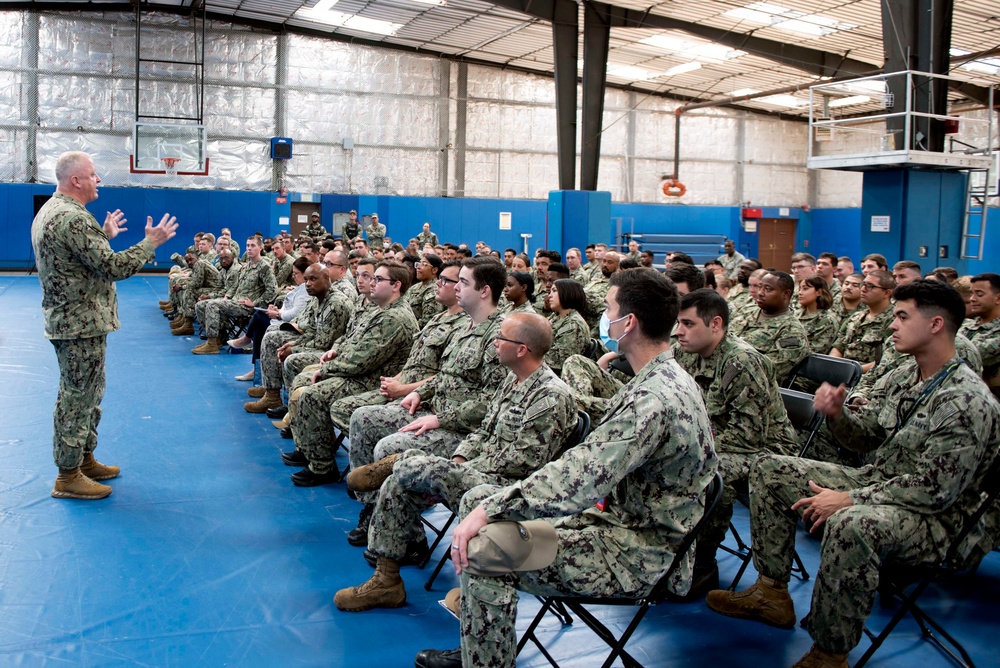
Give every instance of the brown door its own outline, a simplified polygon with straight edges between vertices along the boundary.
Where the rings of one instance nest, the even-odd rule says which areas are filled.
[[[294,239],[307,227],[311,213],[318,211],[320,212],[320,220],[323,221],[322,215],[318,202],[291,202],[291,210],[290,233]],[[329,226],[324,224],[329,231]]]
[[[797,221],[789,219],[760,219],[758,223],[758,250],[759,258],[765,268],[772,267],[781,271],[790,272],[791,268],[791,256],[794,252],[795,242],[795,230]]]

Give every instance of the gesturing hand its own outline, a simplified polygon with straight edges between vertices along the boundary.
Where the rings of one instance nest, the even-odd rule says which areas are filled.
[[[161,246],[176,235],[178,226],[176,222],[176,217],[172,216],[168,213],[165,213],[158,224],[154,226],[152,217],[148,215],[145,230],[146,238],[156,247]]]
[[[125,225],[127,221],[120,209],[117,209],[113,212],[107,212],[103,228],[109,240],[115,238],[121,232],[127,231]]]

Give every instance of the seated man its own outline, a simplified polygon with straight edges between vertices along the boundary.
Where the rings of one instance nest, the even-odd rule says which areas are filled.
[[[551,325],[540,315],[516,312],[504,319],[494,343],[500,361],[511,372],[492,396],[485,419],[477,430],[463,439],[450,458],[427,454],[419,449],[411,449],[352,471],[347,480],[353,490],[379,493],[369,533],[369,547],[376,559],[376,572],[367,583],[339,591],[333,599],[340,610],[360,611],[378,607],[397,607],[405,604],[406,594],[398,567],[419,561],[426,551],[426,539],[420,518],[429,497],[438,498],[454,509],[470,488],[483,484],[504,485],[525,478],[555,456],[577,424],[575,405],[564,383],[542,361],[551,344]]]
[[[400,401],[382,406],[359,407],[351,416],[349,430],[351,438],[350,459],[352,470],[371,464],[389,455],[415,448],[442,457],[451,455],[465,436],[479,428],[486,414],[486,404],[508,373],[500,363],[493,343],[502,318],[497,310],[497,303],[506,279],[506,270],[491,258],[470,258],[463,260],[456,289],[457,302],[470,317],[452,336],[442,356],[438,373]],[[357,493],[357,500],[365,505],[360,514],[358,527],[351,534],[352,544],[362,545],[367,542],[367,530],[376,499],[375,493]]]
[[[461,576],[461,649],[448,652],[424,650],[417,657],[417,666],[514,666],[516,650],[515,622],[519,589],[538,595],[639,597],[650,593],[674,558],[675,547],[703,516],[706,491],[717,469],[710,422],[694,380],[671,358],[669,338],[677,317],[678,299],[674,286],[662,273],[636,268],[614,274],[605,302],[611,322],[610,330],[637,374],[613,399],[606,418],[580,444],[521,481],[501,488],[484,484],[469,491],[460,503],[463,520],[453,532],[452,559]],[[541,519],[554,523],[559,543],[554,562],[542,569],[492,577],[466,573],[469,540],[491,521]],[[691,556],[685,556],[668,587],[681,596],[691,587]]]
[[[703,288],[682,296],[676,332],[678,343],[673,346],[677,362],[694,378],[700,389],[712,424],[720,471],[726,486],[721,504],[699,538],[697,546],[693,587],[706,591],[719,585],[715,555],[727,532],[738,492],[747,492],[747,481],[752,463],[761,453],[796,454],[798,450],[795,431],[788,419],[771,362],[745,342],[727,334],[729,313],[726,301],[713,290]]]
[[[245,410],[252,413],[265,413],[268,408],[275,408],[282,405],[280,394],[283,378],[293,378],[307,365],[319,362],[320,358],[346,330],[353,306],[346,296],[339,292],[331,289],[328,271],[321,265],[317,263],[309,266],[304,272],[306,291],[310,298],[306,306],[290,324],[290,332],[284,326],[265,333],[261,345],[261,359],[262,393],[253,392],[256,388],[248,390],[249,395],[259,394],[258,401],[244,404]]]
[[[255,307],[265,307],[273,301],[277,294],[277,290],[274,275],[269,266],[261,257],[262,245],[260,237],[252,236],[246,242],[247,262],[241,270],[238,285],[234,293],[220,299],[212,299],[206,302],[204,309],[205,317],[203,323],[208,338],[206,342],[191,351],[195,354],[218,354],[223,341],[222,336],[232,320],[240,318],[249,318]]]
[[[789,306],[794,286],[791,276],[781,271],[768,271],[761,277],[756,300],[758,312],[730,325],[730,334],[740,337],[769,359],[774,366],[777,381],[781,384],[800,360],[808,356],[810,352],[807,333]]]
[[[861,300],[868,308],[854,313],[843,323],[838,339],[829,353],[833,357],[841,357],[858,361],[865,372],[873,368],[881,357],[883,341],[890,335],[889,328],[893,320],[892,297],[896,284],[891,274],[878,268],[865,274],[861,286]]]
[[[436,315],[441,312],[442,308],[435,298],[437,290],[437,279],[442,266],[442,260],[437,256],[429,253],[415,263],[416,278],[417,282],[407,291],[407,300],[421,329]]]
[[[172,289],[171,300],[176,307],[178,314],[171,322],[170,328],[175,336],[194,335],[195,305],[198,299],[220,288],[222,280],[218,269],[205,259],[199,256],[196,252],[188,251],[185,256],[185,260],[192,271],[186,281],[175,283]]]
[[[410,284],[410,272],[397,262],[380,262],[372,279],[371,298],[378,308],[358,329],[343,336],[320,358],[321,366],[313,375],[313,385],[303,388],[298,404],[298,414],[290,423],[296,446],[308,460],[308,467],[290,477],[296,486],[314,486],[336,482],[340,478],[332,449],[334,433],[329,410],[334,401],[348,395],[369,391],[377,386],[380,377],[397,373],[405,362],[417,330],[416,321],[403,297]]]
[[[796,625],[795,609],[787,588],[799,515],[813,533],[825,527],[808,626],[815,645],[796,666],[847,668],[846,656],[859,641],[879,583],[879,569],[888,558],[897,563],[916,564],[940,559],[964,518],[980,503],[983,478],[999,447],[1000,409],[984,384],[955,354],[954,337],[964,317],[964,301],[955,289],[943,283],[921,280],[897,289],[893,330],[897,351],[914,356],[912,361],[891,372],[877,383],[867,405],[857,409],[844,407],[846,389],[825,384],[816,392],[816,408],[825,414],[830,428],[843,445],[860,452],[872,452],[869,465],[859,468],[773,455],[760,457],[751,470],[751,529],[758,582],[744,592],[714,591],[706,598],[710,608],[723,614],[790,629]],[[969,551],[983,536],[975,530],[970,537]]]
[[[970,303],[975,320],[966,321],[961,331],[975,346],[980,353],[984,369],[983,377],[996,395],[1000,396],[1000,275],[993,273],[982,273],[971,278],[972,292]]]
[[[585,294],[587,301],[587,323],[591,328],[591,336],[597,336],[601,316],[604,311],[604,301],[609,288],[609,280],[612,275],[619,270],[618,265],[620,256],[615,251],[606,251],[602,256],[598,269],[593,270],[591,280],[585,287]]]

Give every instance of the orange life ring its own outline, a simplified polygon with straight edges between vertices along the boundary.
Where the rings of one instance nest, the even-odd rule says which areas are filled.
[[[675,179],[668,179],[663,183],[662,190],[664,195],[670,197],[681,197],[685,195],[687,191],[686,185]]]

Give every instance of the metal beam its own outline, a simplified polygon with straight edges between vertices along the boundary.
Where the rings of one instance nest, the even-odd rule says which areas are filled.
[[[591,3],[585,3],[584,8],[584,47],[581,174],[580,186],[581,190],[596,191],[598,178],[608,55],[610,43],[610,24],[607,16],[601,13],[600,8]]]
[[[554,50],[553,55],[556,96],[558,176],[560,190],[571,190],[575,188],[576,174],[575,170],[576,156],[577,126],[576,116],[577,108],[577,76],[579,17],[578,5],[572,0],[558,0],[554,5],[552,25]]]

